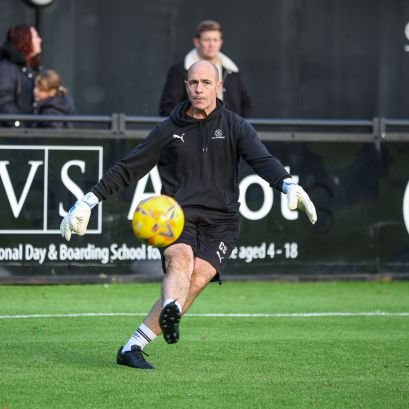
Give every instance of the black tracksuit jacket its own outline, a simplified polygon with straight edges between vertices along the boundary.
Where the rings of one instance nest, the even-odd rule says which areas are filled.
[[[200,120],[189,117],[185,114],[191,103],[187,100],[175,106],[169,118],[157,125],[143,141],[126,156],[110,168],[91,190],[100,200],[105,199],[121,188],[137,181],[157,165],[162,182],[162,193],[175,198],[182,207],[197,207],[227,212],[238,212],[239,187],[238,180],[240,159],[242,158],[264,179],[274,188],[281,190],[282,180],[290,176],[280,162],[270,154],[260,140],[254,128],[245,120],[236,114],[224,108],[223,102],[218,100],[216,109],[205,119]]]

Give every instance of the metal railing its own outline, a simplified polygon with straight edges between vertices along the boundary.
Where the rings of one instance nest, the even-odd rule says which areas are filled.
[[[262,140],[293,141],[311,141],[356,142],[385,140],[390,141],[409,141],[409,119],[394,119],[378,117],[371,119],[364,120],[298,119],[248,118],[248,120],[257,130]],[[0,137],[34,137],[38,136],[58,138],[125,138],[140,139],[146,136],[152,127],[165,119],[165,117],[151,116],[130,116],[123,113],[113,113],[109,115],[85,115],[63,116],[35,115],[20,115],[0,114],[0,122],[18,122],[28,125],[17,127],[0,127]],[[36,122],[56,122],[71,123],[74,127],[61,129],[49,128],[37,128],[30,125]]]

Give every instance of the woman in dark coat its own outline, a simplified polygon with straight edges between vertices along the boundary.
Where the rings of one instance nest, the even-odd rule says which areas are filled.
[[[41,115],[73,115],[75,112],[73,100],[68,93],[67,89],[63,87],[60,75],[55,70],[44,70],[36,77],[34,90],[35,106],[34,113]],[[53,121],[51,122],[45,121],[43,122],[38,122],[35,126],[42,128],[72,128],[71,122]]]
[[[35,77],[39,69],[39,55],[41,51],[41,39],[34,27],[27,25],[15,25],[8,30],[6,41],[0,49],[0,113],[9,114],[29,114],[33,113],[33,93]],[[18,121],[6,122],[2,122],[0,126],[21,126],[22,124]]]

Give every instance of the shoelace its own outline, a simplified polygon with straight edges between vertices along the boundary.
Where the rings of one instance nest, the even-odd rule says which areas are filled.
[[[140,348],[136,348],[131,351],[131,352],[135,353],[139,356],[138,357],[144,360],[145,358],[142,356],[144,355],[148,357],[150,355],[148,354]]]

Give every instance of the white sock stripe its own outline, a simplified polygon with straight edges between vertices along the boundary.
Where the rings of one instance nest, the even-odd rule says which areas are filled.
[[[154,340],[157,336],[146,324],[142,323],[139,327],[139,328],[150,340]]]
[[[142,331],[138,328],[136,332],[137,333],[141,335],[147,342],[151,342],[151,339]]]

